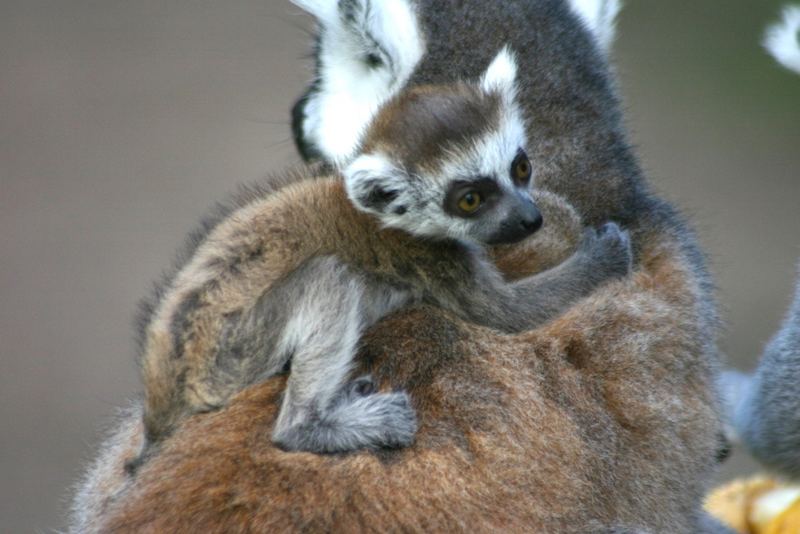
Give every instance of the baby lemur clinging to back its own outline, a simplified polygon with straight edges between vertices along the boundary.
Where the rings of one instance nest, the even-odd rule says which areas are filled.
[[[530,329],[550,319],[603,282],[627,274],[632,258],[627,235],[611,222],[599,230],[588,230],[576,254],[549,271],[510,284],[485,256],[483,244],[514,243],[536,232],[543,222],[531,196],[532,167],[525,154],[524,126],[515,102],[516,63],[511,53],[502,49],[478,83],[418,87],[386,105],[363,137],[361,149],[340,176],[324,176],[297,181],[272,193],[251,198],[210,230],[160,299],[147,327],[143,361],[146,392],[145,427],[149,444],[165,437],[185,415],[220,408],[234,392],[290,367],[290,375],[273,434],[274,442],[288,450],[335,452],[370,447],[410,445],[416,429],[415,413],[405,392],[375,392],[368,376],[349,381],[353,357],[364,329],[400,307],[424,302],[440,306],[464,319],[510,333]]]

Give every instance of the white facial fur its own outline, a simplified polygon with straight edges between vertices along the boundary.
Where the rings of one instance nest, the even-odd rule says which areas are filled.
[[[506,214],[502,205],[487,219],[465,219],[447,214],[443,208],[444,198],[453,181],[470,181],[478,177],[491,177],[502,191],[510,195],[520,194],[510,176],[511,165],[519,150],[525,146],[525,124],[515,100],[516,61],[513,54],[505,47],[494,59],[477,86],[484,92],[501,95],[501,111],[498,126],[481,137],[463,145],[451,147],[433,174],[411,175],[384,153],[371,153],[358,156],[343,172],[349,197],[359,209],[376,215],[385,226],[401,229],[422,237],[447,237],[465,241],[480,240],[485,236],[481,232],[491,230],[491,220],[502,219]],[[377,187],[390,194],[387,203],[377,208],[366,204],[361,200]],[[425,174],[433,171],[418,171]]]
[[[601,50],[606,53],[610,51],[615,37],[615,24],[616,18],[621,9],[621,4],[620,0],[568,0],[571,8],[577,14],[584,24],[587,29],[591,32]]]
[[[800,6],[793,6],[784,9],[782,21],[769,27],[765,36],[764,45],[773,57],[782,65],[787,68],[796,72],[800,73]]]
[[[424,53],[425,45],[414,10],[408,0],[346,0],[340,3],[335,0],[291,0],[297,5],[316,17],[320,26],[320,80],[317,92],[305,107],[304,135],[330,160],[342,162],[352,155],[364,130],[381,105],[396,94],[405,84]],[[381,59],[380,65],[370,65],[366,59],[371,53]]]

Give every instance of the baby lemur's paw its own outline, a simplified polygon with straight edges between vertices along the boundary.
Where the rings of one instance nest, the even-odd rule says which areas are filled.
[[[596,229],[591,227],[585,231],[580,251],[590,262],[592,272],[600,280],[624,277],[631,272],[633,257],[629,233],[619,227],[616,223],[609,222]]]

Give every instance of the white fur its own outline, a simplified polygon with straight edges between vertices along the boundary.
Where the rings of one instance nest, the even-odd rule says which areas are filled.
[[[498,91],[505,97],[507,101],[512,101],[515,97],[517,69],[517,63],[515,54],[505,45],[498,53],[490,64],[481,79],[481,86],[484,91],[489,92]]]
[[[796,72],[800,73],[800,5],[784,8],[782,21],[769,27],[765,36],[764,45],[773,57],[782,65],[787,68]]]
[[[316,18],[322,23],[326,23],[327,24],[333,21],[337,14],[337,10],[338,0],[290,0],[290,1]]]
[[[374,212],[359,201],[363,194],[377,185],[385,190],[398,192],[398,197],[390,204],[409,205],[412,201],[406,197],[408,193],[408,175],[394,165],[388,156],[381,153],[372,153],[359,156],[344,169],[342,173],[344,177],[345,187],[349,198],[355,205],[364,211],[380,215],[385,222],[387,217],[391,219],[392,215]]]
[[[313,260],[318,267],[314,271],[315,278],[307,281],[300,299],[296,302],[276,349],[276,354],[291,354],[293,362],[284,407],[289,403],[297,403],[306,408],[314,401],[324,410],[342,387],[352,367],[352,358],[359,341],[363,325],[360,312],[364,288],[360,280],[335,258],[324,257]],[[284,419],[298,416],[297,411],[283,408],[275,425],[279,428],[290,426],[294,421]]]
[[[412,442],[416,426],[414,413],[404,393],[346,396],[346,385],[363,329],[405,304],[408,294],[384,288],[369,292],[360,275],[334,257],[314,258],[301,292],[294,302],[292,311],[275,352],[292,357],[291,369],[281,408],[272,437],[280,444],[289,448],[331,452]]]
[[[317,18],[321,29],[320,56],[320,73],[321,85],[318,93],[309,100],[305,110],[304,134],[329,159],[343,164],[352,155],[364,130],[381,105],[394,95],[404,86],[423,54],[425,46],[414,10],[408,0],[358,0],[360,18],[355,23],[344,20],[335,0],[292,0]],[[383,65],[371,68],[364,59],[368,53],[377,53],[384,61]]]
[[[510,165],[520,148],[524,148],[526,144],[525,126],[522,115],[513,99],[504,105],[498,128],[488,133],[463,152],[451,155],[441,168],[442,177],[465,176],[495,176],[499,186],[508,192],[512,192],[516,188],[509,175]],[[473,232],[469,221],[447,217],[446,225],[448,237],[462,240],[470,240]]]
[[[602,51],[607,52],[611,49],[615,36],[615,23],[617,16],[621,9],[621,4],[620,0],[568,0],[569,4],[574,12],[578,15],[586,27],[593,35],[597,43]]]

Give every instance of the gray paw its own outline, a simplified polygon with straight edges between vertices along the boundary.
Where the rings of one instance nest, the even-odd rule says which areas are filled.
[[[355,380],[347,386],[340,397],[328,410],[307,415],[288,428],[276,428],[272,438],[275,444],[286,451],[305,451],[317,453],[334,453],[349,452],[362,449],[399,448],[408,446],[413,443],[417,428],[416,414],[406,392],[378,393],[371,378],[367,376]]]
[[[609,222],[597,229],[591,228],[586,230],[581,247],[581,251],[592,263],[599,278],[617,278],[626,276],[631,271],[633,256],[629,233],[621,228],[615,223]]]
[[[374,385],[368,376],[356,381],[351,389],[352,394],[346,396],[331,410],[330,419],[343,422],[344,433],[359,444],[352,448],[395,448],[408,446],[413,442],[417,427],[416,415],[407,392],[382,393],[374,392]]]

